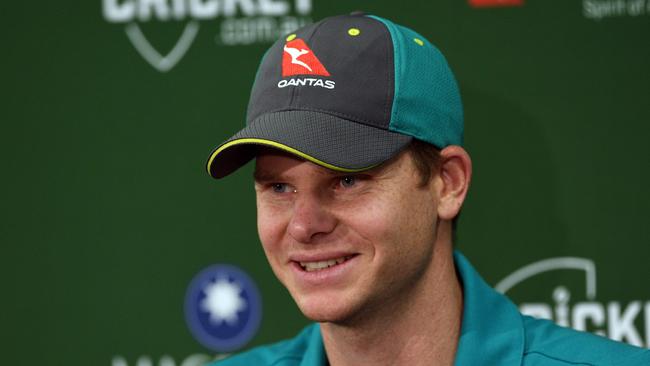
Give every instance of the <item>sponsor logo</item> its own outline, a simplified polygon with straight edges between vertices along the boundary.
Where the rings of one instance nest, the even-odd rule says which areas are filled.
[[[295,35],[290,35],[287,39],[287,43],[283,46],[282,69],[282,77],[286,77],[300,75],[330,76],[330,74],[314,53],[302,39],[295,38]],[[278,82],[278,88],[284,88],[290,86],[301,86],[320,87],[328,89],[335,89],[335,81],[316,78],[301,78],[297,78],[283,79]]]
[[[216,44],[222,46],[247,45],[258,43],[269,43],[311,22],[312,0],[102,0],[102,12],[105,20],[110,23],[123,25],[127,37],[139,54],[152,66],[160,72],[166,72],[175,67],[188,51],[196,39],[202,23],[219,21],[218,26],[219,31],[213,38]],[[172,45],[166,53],[160,51],[160,47],[156,47],[150,39],[159,39],[160,37],[151,38],[145,34],[159,32],[166,34],[175,29],[179,29]]]
[[[285,44],[282,63],[282,76],[284,77],[296,75],[315,75],[330,76],[329,72],[328,72],[313,52],[302,39],[293,39]]]
[[[232,265],[220,264],[208,267],[195,276],[188,289],[185,300],[185,313],[186,321],[192,334],[202,345],[218,352],[231,352],[241,348],[250,341],[257,332],[260,324],[262,314],[261,301],[257,287],[251,278],[240,269]]]
[[[583,0],[582,4],[583,8],[583,15],[585,18],[598,21],[607,18],[634,17],[650,14],[650,0]]]
[[[283,88],[289,86],[317,86],[322,87],[328,89],[335,89],[335,82],[331,80],[326,80],[311,78],[292,78],[287,80],[283,79],[278,82],[278,88]]]
[[[469,4],[473,7],[477,8],[488,7],[496,7],[517,6],[524,6],[524,0],[469,0]]]
[[[502,280],[495,286],[496,290],[504,294],[514,291],[520,286],[531,285],[541,289],[539,293],[547,293],[542,301],[524,302],[519,304],[520,311],[527,315],[552,320],[562,326],[571,327],[577,330],[587,331],[619,341],[623,341],[641,347],[650,347],[650,301],[635,300],[626,303],[619,301],[604,302],[597,299],[597,273],[595,264],[591,259],[574,257],[558,257],[539,261],[520,268]],[[543,276],[549,275],[557,271],[574,271],[578,273],[585,290],[584,294],[572,295],[568,285],[561,284],[551,287],[549,292],[544,291],[544,285],[537,281]]]

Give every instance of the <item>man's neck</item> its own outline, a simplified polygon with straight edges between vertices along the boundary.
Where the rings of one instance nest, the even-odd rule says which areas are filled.
[[[330,365],[334,366],[393,365],[434,365],[449,366],[453,365],[460,332],[463,304],[461,285],[457,277],[453,260],[451,245],[435,245],[431,270],[423,277],[421,282],[408,297],[408,301],[403,300],[392,304],[385,304],[371,315],[351,325],[347,324],[321,323],[321,329]]]

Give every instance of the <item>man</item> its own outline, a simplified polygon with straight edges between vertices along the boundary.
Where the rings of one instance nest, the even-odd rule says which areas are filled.
[[[221,365],[650,365],[650,351],[639,349],[521,315],[511,302],[487,286],[461,254],[452,250],[453,223],[462,206],[471,180],[472,165],[468,153],[462,148],[463,120],[459,90],[443,55],[420,34],[379,17],[355,14],[329,18],[301,29],[273,45],[266,54],[259,69],[248,108],[247,126],[211,153],[207,169],[214,178],[222,178],[254,158],[259,236],[271,267],[306,316],[316,322],[293,339],[257,349],[221,361]]]

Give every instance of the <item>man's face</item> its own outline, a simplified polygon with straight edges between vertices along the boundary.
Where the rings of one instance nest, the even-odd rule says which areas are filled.
[[[381,167],[358,174],[346,175],[282,153],[268,150],[258,156],[255,172],[259,233],[266,255],[275,274],[287,288],[306,317],[319,321],[345,322],[396,302],[408,301],[430,266],[436,229],[438,200],[435,191],[435,177],[428,186],[420,186],[420,178],[408,153],[404,153]]]

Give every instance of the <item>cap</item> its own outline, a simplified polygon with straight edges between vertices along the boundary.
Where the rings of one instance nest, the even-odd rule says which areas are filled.
[[[410,29],[376,16],[355,13],[327,18],[302,28],[274,43],[264,56],[256,76],[248,107],[246,127],[212,151],[207,163],[208,173],[215,178],[224,177],[254,158],[260,145],[280,149],[330,169],[345,172],[359,172],[376,166],[395,156],[415,138],[442,148],[449,145],[461,145],[463,137],[463,111],[457,83],[442,53],[422,36]]]

